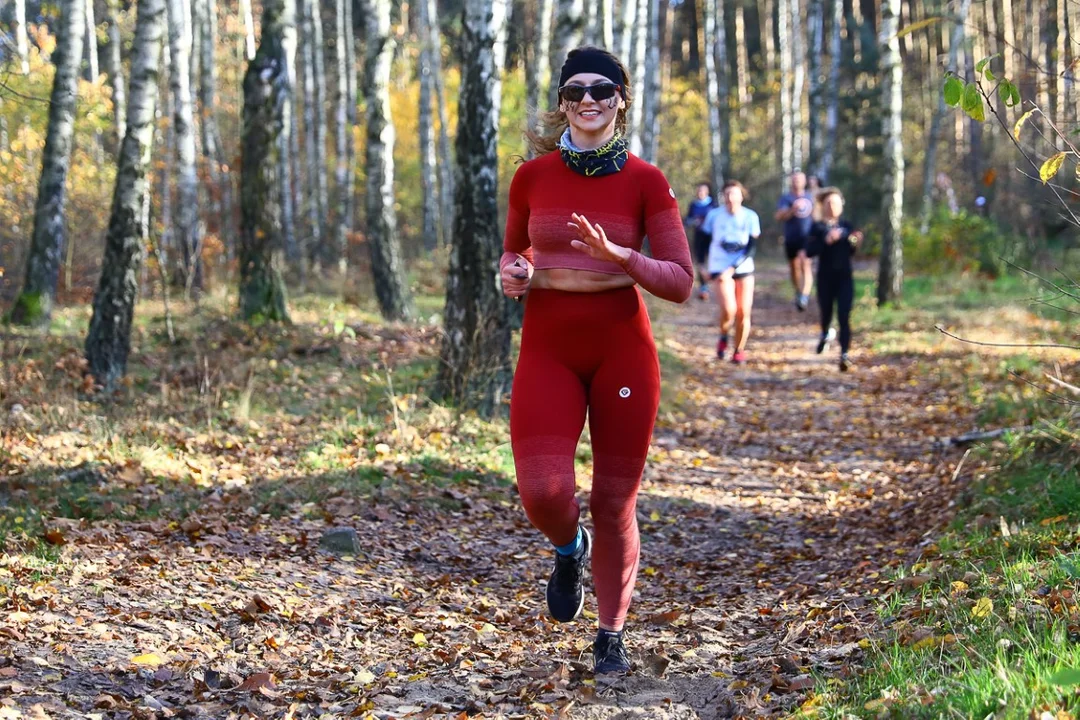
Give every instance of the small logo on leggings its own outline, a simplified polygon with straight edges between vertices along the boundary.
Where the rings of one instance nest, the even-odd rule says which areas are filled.
[[[629,397],[631,394],[630,388],[626,387],[622,387],[619,391],[619,396],[624,399]]]

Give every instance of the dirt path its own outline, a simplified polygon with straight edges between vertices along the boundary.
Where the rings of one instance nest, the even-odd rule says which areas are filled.
[[[949,391],[931,385],[918,357],[855,355],[856,372],[839,374],[833,354],[815,356],[813,318],[795,312],[779,269],[764,272],[749,363],[741,368],[714,361],[713,307],[695,301],[660,318],[666,347],[687,365],[674,405],[661,417],[639,504],[643,543],[641,571],[628,638],[638,667],[632,676],[600,683],[591,679],[590,623],[552,625],[545,616],[541,586],[549,571],[550,555],[523,516],[512,489],[463,485],[419,501],[393,492],[369,500],[333,499],[280,520],[253,515],[246,493],[213,491],[189,523],[102,524],[70,528],[61,572],[42,577],[22,562],[7,562],[8,610],[0,621],[0,717],[304,717],[429,717],[710,718],[783,714],[808,699],[816,677],[844,676],[859,658],[872,616],[868,599],[888,589],[886,568],[916,556],[946,502],[957,455],[933,452],[931,438],[964,429]],[[329,523],[356,526],[363,544],[353,558],[320,553],[318,539]]]

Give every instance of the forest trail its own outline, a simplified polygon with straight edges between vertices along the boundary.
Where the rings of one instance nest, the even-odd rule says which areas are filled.
[[[62,570],[42,580],[20,567],[9,591],[18,610],[0,617],[5,663],[0,661],[0,718],[296,717],[524,717],[689,719],[783,714],[811,699],[815,677],[845,677],[862,652],[874,614],[869,600],[892,587],[888,569],[916,557],[942,519],[959,453],[935,451],[932,439],[969,429],[953,390],[935,385],[918,355],[874,357],[856,331],[855,372],[840,374],[835,350],[815,356],[816,312],[796,313],[780,268],[762,272],[747,366],[715,361],[714,304],[694,301],[655,317],[662,348],[685,366],[658,425],[638,507],[642,541],[641,572],[627,635],[636,672],[613,681],[591,678],[592,619],[557,626],[546,618],[542,588],[550,569],[551,553],[525,519],[512,488],[479,483],[431,490],[425,499],[388,491],[363,499],[335,498],[317,509],[276,519],[245,509],[246,496],[216,489],[184,525],[162,521],[68,526]],[[335,557],[317,549],[327,525],[356,526],[362,542],[354,556]]]

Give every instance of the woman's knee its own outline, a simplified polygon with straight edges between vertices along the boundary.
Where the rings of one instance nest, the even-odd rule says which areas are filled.
[[[575,500],[576,483],[574,477],[537,477],[529,478],[518,475],[518,491],[523,506],[530,520],[561,512]]]

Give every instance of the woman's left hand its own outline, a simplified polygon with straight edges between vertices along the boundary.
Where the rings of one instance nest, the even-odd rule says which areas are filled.
[[[612,262],[622,265],[629,259],[632,251],[628,248],[617,245],[609,241],[603,229],[599,224],[595,225],[591,224],[584,216],[575,213],[571,215],[572,221],[568,223],[568,227],[575,231],[578,239],[571,240],[571,246],[597,260]]]
[[[861,231],[854,231],[849,234],[849,242],[853,245],[858,245],[863,239],[863,235]]]

